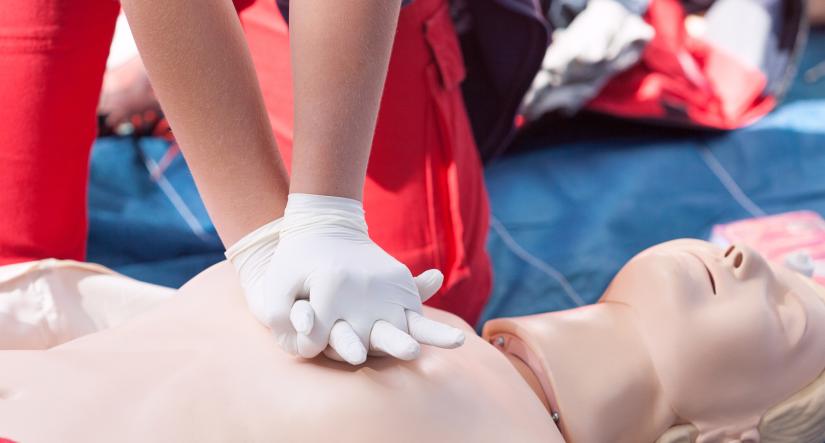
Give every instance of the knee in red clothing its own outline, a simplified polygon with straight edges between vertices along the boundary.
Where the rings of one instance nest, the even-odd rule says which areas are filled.
[[[85,251],[86,231],[86,189],[88,173],[88,155],[96,132],[96,108],[106,59],[119,6],[116,2],[100,0],[28,0],[24,2],[0,2],[0,28],[4,29],[0,42],[0,104],[0,135],[0,237],[0,264],[49,257],[82,259]]]

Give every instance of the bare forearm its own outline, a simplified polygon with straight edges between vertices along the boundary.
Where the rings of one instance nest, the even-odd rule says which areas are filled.
[[[400,8],[400,0],[292,0],[290,11],[290,35],[295,97],[294,146],[291,191],[361,199],[367,164],[379,106]]]
[[[224,243],[228,246],[249,232],[282,214],[288,189],[288,179],[276,147],[246,43],[232,3],[228,0],[123,0],[122,4],[156,94],[170,122],[210,214]]]

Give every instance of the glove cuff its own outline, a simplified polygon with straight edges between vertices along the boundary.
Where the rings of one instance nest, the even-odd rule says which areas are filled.
[[[305,214],[314,215],[334,214],[348,215],[362,219],[364,218],[364,212],[362,203],[357,200],[343,197],[298,193],[291,193],[288,197],[288,201],[284,213],[285,217]]]
[[[341,197],[310,194],[292,193],[289,197],[284,213],[284,221],[281,227],[281,237],[302,232],[312,231],[316,232],[327,231],[339,232],[343,229],[361,234],[367,235],[367,228],[362,203],[357,200]]]
[[[237,270],[243,286],[255,280],[263,271],[264,266],[268,262],[279,242],[282,218],[279,218],[249,233],[226,250],[225,255]]]

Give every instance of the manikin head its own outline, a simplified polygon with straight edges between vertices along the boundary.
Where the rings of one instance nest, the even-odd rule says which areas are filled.
[[[638,427],[638,434],[627,440],[627,433],[610,440],[713,443],[775,441],[823,441],[822,418],[798,417],[819,430],[802,429],[800,434],[776,434],[784,425],[766,423],[770,418],[794,408],[787,402],[796,401],[803,409],[811,407],[812,395],[822,410],[824,391],[818,379],[825,368],[825,290],[801,275],[769,263],[748,248],[736,245],[725,250],[699,240],[678,240],[654,246],[633,258],[616,276],[598,304],[574,310],[489,324],[484,335],[495,340],[496,334],[529,335],[522,343],[536,351],[528,365],[539,373],[537,378],[550,378],[563,416],[566,403],[579,415],[602,417],[606,405],[651,404],[636,416],[651,417],[652,424]],[[601,376],[619,386],[608,393],[603,384],[597,392],[588,392],[589,385],[581,384],[566,366],[578,364],[575,360],[600,363]],[[584,433],[571,435],[584,428],[571,423],[565,436],[570,443],[605,438],[605,434]],[[569,399],[591,395],[604,397],[602,402]],[[555,339],[554,335],[566,337],[564,341]],[[569,390],[578,385],[578,393]]]
[[[602,303],[626,303],[633,311],[659,380],[664,398],[681,421],[693,424],[699,431],[698,442],[726,440],[759,441],[758,425],[765,412],[811,383],[825,368],[825,306],[822,289],[810,280],[782,267],[769,264],[758,254],[744,246],[731,246],[724,250],[702,241],[678,240],[653,247],[635,257],[619,273],[602,298]]]

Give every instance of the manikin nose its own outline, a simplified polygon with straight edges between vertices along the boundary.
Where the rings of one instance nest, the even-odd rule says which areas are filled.
[[[723,257],[723,263],[731,266],[735,269],[737,269],[741,266],[744,261],[744,255],[740,248],[737,248],[737,245],[731,245],[725,250]]]
[[[760,260],[760,256],[747,247],[739,244],[735,244],[728,247],[725,251],[722,258],[722,264],[730,269],[734,276],[740,279],[746,279],[749,275],[749,270]]]

